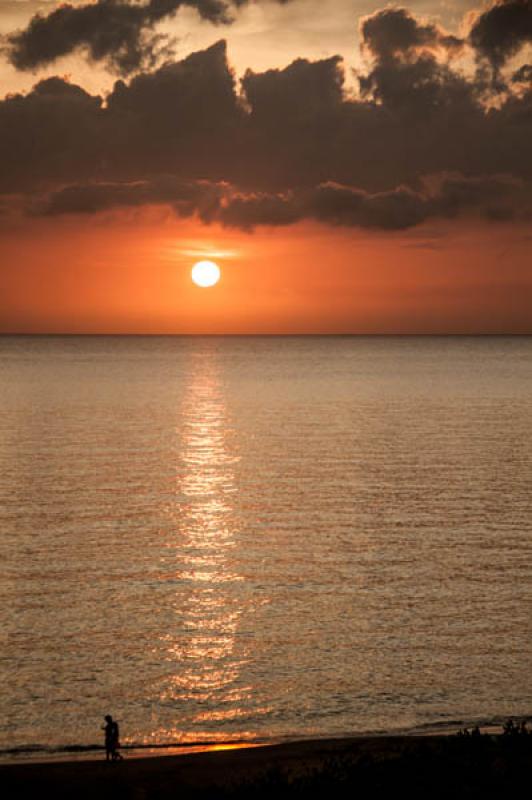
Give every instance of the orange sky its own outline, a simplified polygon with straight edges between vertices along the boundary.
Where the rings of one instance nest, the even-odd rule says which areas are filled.
[[[532,333],[532,162],[529,155],[532,132],[532,6],[528,0],[448,0],[417,0],[405,8],[375,0],[235,0],[107,3],[103,0],[82,0],[59,7],[43,0],[0,0],[0,32],[6,46],[0,55],[0,148],[4,156],[0,179],[0,333]],[[221,283],[207,290],[192,285],[190,269],[202,257],[216,261],[222,269]]]
[[[529,273],[530,238],[525,229],[503,226],[437,223],[408,233],[386,233],[328,228],[311,222],[284,228],[261,228],[251,234],[176,219],[153,211],[79,217],[25,222],[23,230],[3,231],[0,259],[4,265],[0,303],[1,332],[158,333],[450,333],[532,333],[531,315],[532,278]],[[222,269],[222,280],[215,288],[201,289],[191,283],[190,268],[202,256],[214,258]]]

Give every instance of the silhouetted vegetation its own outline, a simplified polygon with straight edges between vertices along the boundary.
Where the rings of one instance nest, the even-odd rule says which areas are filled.
[[[411,800],[434,798],[504,798],[515,792],[521,794],[523,787],[529,785],[532,777],[532,738],[524,725],[499,736],[483,735],[478,728],[460,736],[434,739],[429,737],[424,743],[416,739],[410,746],[407,741],[396,752],[351,754],[328,759],[319,767],[312,767],[303,771],[270,770],[256,780],[230,787],[224,794],[224,800],[258,800],[290,798],[294,800],[316,796],[330,800],[350,800],[355,797],[366,798],[392,798],[403,793]]]

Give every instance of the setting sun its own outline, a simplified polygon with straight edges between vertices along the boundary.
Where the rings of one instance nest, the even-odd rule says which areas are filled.
[[[192,269],[191,277],[195,284],[203,288],[210,287],[218,283],[220,276],[220,269],[213,261],[202,260],[204,261],[197,262]]]

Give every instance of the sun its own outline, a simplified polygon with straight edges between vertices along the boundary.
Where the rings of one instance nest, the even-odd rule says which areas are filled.
[[[198,262],[193,266],[191,274],[193,282],[198,286],[204,288],[213,286],[220,280],[220,270],[217,264],[211,261],[203,260]]]

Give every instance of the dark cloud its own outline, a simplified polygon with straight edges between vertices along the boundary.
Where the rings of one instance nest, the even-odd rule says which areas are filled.
[[[194,6],[202,17],[216,23],[229,22],[227,3],[222,0],[151,0],[146,4],[134,4],[120,0],[99,0],[95,3],[75,6],[65,4],[47,15],[37,14],[31,20],[26,29],[9,37],[9,56],[13,65],[19,70],[34,69],[49,64],[79,48],[85,48],[91,61],[105,60],[119,72],[127,73],[153,60],[157,39],[149,35],[149,30],[164,17],[172,15],[183,5]]]
[[[380,62],[366,75],[359,78],[360,87],[362,95],[377,101],[401,115],[427,119],[433,118],[437,114],[464,111],[468,112],[475,108],[475,86],[427,53],[412,61],[394,63]]]
[[[223,225],[230,227],[236,227],[251,232],[256,226],[284,226],[292,224],[302,219],[304,215],[299,199],[292,194],[280,195],[256,194],[248,196],[237,194],[231,197],[220,207],[218,218]]]
[[[311,189],[275,194],[262,193],[244,194],[228,184],[214,184],[203,181],[192,183],[179,182],[171,176],[131,184],[107,183],[68,186],[31,204],[32,213],[47,216],[63,214],[88,214],[111,209],[153,204],[171,206],[178,216],[198,215],[204,223],[218,222],[225,226],[250,231],[259,226],[286,226],[308,218],[328,225],[395,231],[409,229],[430,219],[453,218],[466,212],[491,220],[506,221],[516,219],[529,220],[532,209],[532,187],[503,175],[467,179],[460,175],[431,177],[418,191],[402,186],[386,192],[370,193],[355,187],[326,183]]]
[[[421,194],[406,187],[399,187],[390,191],[371,194],[356,188],[330,183],[318,187],[309,195],[306,205],[307,212],[318,221],[329,224],[389,230],[400,230],[412,227],[424,221],[428,215],[428,208],[426,200]]]
[[[137,172],[140,158],[148,172],[176,172],[182,176],[222,181],[238,159],[238,140],[241,135],[245,114],[237,94],[235,78],[227,63],[225,42],[221,41],[202,52],[192,54],[182,61],[163,66],[154,73],[136,76],[128,85],[119,80],[107,100],[106,120],[112,130],[109,143],[109,159],[118,175],[127,177]]]
[[[274,69],[257,74],[248,69],[242,82],[244,92],[253,114],[260,123],[274,124],[296,115],[302,124],[307,124],[323,113],[328,113],[342,103],[344,77],[339,55],[316,62],[310,62],[305,59],[298,59],[284,69]]]
[[[532,42],[532,0],[506,0],[506,2],[499,2],[478,16],[471,29],[469,36],[469,41],[481,57],[489,61],[495,70],[500,69],[510,57],[514,55],[527,43]]]
[[[165,174],[172,172],[183,177],[222,179],[237,155],[236,140],[238,125],[244,113],[236,93],[234,77],[227,64],[224,43],[220,42],[205,51],[195,53],[178,63],[167,65],[153,73],[139,76],[128,85],[119,80],[104,104],[101,97],[95,97],[59,78],[42,81],[27,95],[14,95],[0,102],[0,148],[4,154],[11,153],[0,173],[0,192],[90,179],[100,181],[136,181],[154,173]]]
[[[178,214],[196,214],[202,219],[249,230],[261,224],[287,225],[302,219],[315,219],[325,224],[401,230],[434,218],[474,214],[494,220],[523,219],[528,215],[532,177],[532,93],[528,67],[521,67],[504,95],[485,96],[490,89],[476,74],[467,76],[437,50],[448,51],[447,33],[396,9],[376,13],[363,23],[364,46],[373,55],[367,73],[359,75],[361,94],[355,97],[344,91],[344,70],[339,56],[312,62],[300,58],[285,68],[258,73],[248,71],[239,86],[228,63],[224,42],[128,80],[119,80],[106,98],[94,96],[58,77],[39,82],[29,94],[10,96],[0,102],[0,147],[4,157],[0,180],[0,195],[22,194],[34,214],[93,213],[110,208],[162,204],[173,207]]]
[[[360,26],[363,49],[371,53],[375,61],[369,74],[359,76],[360,89],[363,96],[372,98],[399,113],[427,118],[445,109],[471,106],[473,87],[446,63],[441,64],[435,55],[440,51],[453,54],[462,48],[464,42],[434,24],[418,22],[410,12],[401,8],[390,8],[375,13],[363,19]]]
[[[139,181],[134,183],[91,183],[68,186],[30,203],[30,210],[34,215],[53,216],[63,214],[90,214],[116,208],[135,207],[153,204],[162,204],[172,207],[177,215],[187,217],[196,213],[203,222],[209,222],[217,217],[224,190],[224,186],[200,181],[194,183],[181,181],[173,176],[159,176],[152,180]]]
[[[411,228],[430,219],[451,218],[466,213],[492,220],[530,219],[532,208],[532,187],[504,176],[491,176],[471,179],[460,175],[433,177],[418,191],[402,186],[386,192],[370,193],[358,188],[331,183],[322,184],[311,190],[288,195],[239,197],[230,199],[220,205],[219,219],[224,224],[248,229],[258,225],[285,225],[303,219],[311,219],[329,225],[396,231]]]
[[[264,187],[284,185],[292,186],[301,182],[330,179],[335,138],[342,127],[342,115],[345,107],[343,91],[344,76],[340,58],[335,56],[315,63],[299,58],[283,70],[274,69],[258,74],[248,71],[242,81],[242,88],[249,112],[244,125],[246,140],[245,148],[251,148],[254,162],[253,181],[259,180]],[[244,183],[250,175],[248,168],[237,176]],[[323,147],[327,141],[331,145]]]
[[[495,175],[464,178],[460,175],[447,175],[433,180],[432,192],[435,214],[449,218],[457,217],[465,211],[471,211],[486,219],[495,221],[528,220],[532,209],[532,184],[506,175]]]
[[[8,50],[11,63],[19,70],[33,70],[51,63],[78,49],[84,49],[92,61],[105,61],[113,69],[122,74],[127,74],[144,66],[152,66],[165,43],[164,38],[153,33],[154,26],[164,18],[173,16],[182,6],[188,6],[196,9],[201,18],[215,24],[229,24],[232,20],[231,8],[243,6],[248,0],[151,0],[143,4],[122,0],[97,0],[97,2],[83,5],[64,4],[47,15],[36,14],[25,29],[8,37]]]
[[[74,176],[79,180],[96,176],[106,157],[105,120],[100,97],[90,95],[81,88],[58,78],[51,78],[38,83],[28,95],[9,96],[0,103],[0,150],[3,154],[3,166],[0,172],[0,192],[39,190],[50,183],[71,182]]]
[[[389,8],[379,11],[361,20],[360,28],[363,45],[368,51],[380,61],[394,60],[400,57],[408,57],[427,49],[432,50],[440,48],[452,52],[460,50],[464,44],[462,40],[443,31],[439,26],[428,23],[420,23],[408,10],[401,8]]]

